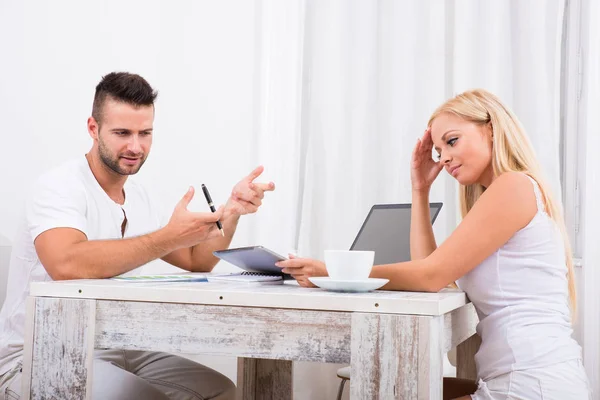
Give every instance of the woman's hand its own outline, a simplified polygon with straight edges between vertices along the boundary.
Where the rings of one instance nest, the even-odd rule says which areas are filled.
[[[431,136],[431,128],[428,126],[422,138],[418,140],[412,153],[411,166],[411,173],[412,191],[426,191],[428,192],[432,184],[443,168],[441,162],[436,162],[432,157],[433,142]]]
[[[289,259],[284,261],[277,262],[276,265],[282,268],[283,273],[289,274],[297,280],[300,286],[307,287],[316,287],[307,279],[311,277],[328,276],[326,269],[325,263],[318,260],[306,258],[299,258],[289,253]]]

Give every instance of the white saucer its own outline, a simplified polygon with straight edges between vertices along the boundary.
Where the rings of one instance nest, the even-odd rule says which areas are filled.
[[[308,279],[317,286],[323,289],[338,292],[367,292],[375,290],[383,286],[390,281],[389,279],[375,278],[370,278],[358,280],[335,280],[329,277],[309,277]]]

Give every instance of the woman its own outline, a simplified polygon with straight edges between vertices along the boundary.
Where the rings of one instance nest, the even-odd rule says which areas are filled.
[[[371,276],[391,280],[383,289],[436,292],[455,282],[465,291],[474,304],[480,319],[477,329],[483,343],[475,358],[479,380],[476,393],[459,399],[589,399],[589,391],[579,345],[572,338],[571,316],[576,303],[572,255],[559,207],[542,178],[539,164],[523,128],[512,112],[494,95],[484,90],[471,90],[450,99],[433,113],[423,136],[417,143],[413,152],[411,167],[413,209],[411,225],[411,262],[373,266]],[[429,196],[430,186],[443,168],[459,182],[463,220],[447,240],[437,248],[430,221]],[[308,276],[327,276],[325,264],[317,260],[294,258],[280,263],[284,272],[292,274],[302,286],[310,286]],[[439,161],[434,161],[431,156],[433,146],[439,155]]]

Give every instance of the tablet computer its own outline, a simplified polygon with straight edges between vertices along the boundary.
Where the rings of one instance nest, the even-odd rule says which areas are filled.
[[[214,255],[220,259],[228,262],[248,272],[260,273],[268,275],[275,275],[282,276],[286,279],[293,279],[290,275],[282,273],[282,269],[275,265],[276,262],[288,259],[280,255],[273,251],[261,246],[246,247],[223,250],[213,252]]]

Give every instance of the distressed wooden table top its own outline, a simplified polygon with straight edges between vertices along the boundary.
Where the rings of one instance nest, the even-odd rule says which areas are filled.
[[[468,303],[465,293],[457,289],[445,289],[437,293],[378,291],[366,293],[337,293],[325,291],[317,288],[313,289],[303,288],[293,284],[275,285],[254,285],[231,283],[188,282],[182,283],[143,283],[123,282],[106,279],[88,280],[37,282],[31,284],[30,295],[40,297],[53,297],[151,302],[238,306],[333,311],[382,313],[391,314],[431,315],[443,315]]]

